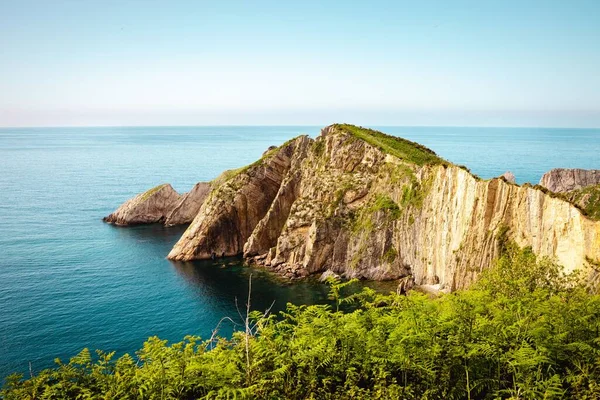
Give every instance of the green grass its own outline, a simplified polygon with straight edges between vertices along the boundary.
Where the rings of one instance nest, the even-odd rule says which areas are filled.
[[[402,215],[402,210],[396,202],[388,196],[383,194],[377,194],[374,199],[371,200],[368,205],[364,206],[355,213],[353,219],[351,227],[351,231],[356,235],[363,233],[371,233],[375,227],[374,222],[375,214],[380,211],[384,211],[387,217],[386,221],[393,221],[399,219]]]
[[[378,194],[375,198],[375,200],[371,206],[369,210],[372,213],[374,213],[382,210],[388,212],[392,219],[396,219],[400,217],[402,212],[400,208],[397,203],[392,200],[389,196],[385,195]]]
[[[428,164],[449,164],[447,161],[437,156],[435,152],[428,148],[420,144],[401,138],[393,136],[374,130],[347,124],[334,124],[335,128],[348,133],[357,138],[361,139],[385,152],[408,162],[416,164],[420,166]]]
[[[583,214],[594,220],[600,220],[600,185],[593,185],[566,193],[567,199],[572,203],[576,204],[582,210]]]
[[[393,263],[398,255],[396,249],[392,247],[391,247],[387,249],[383,255],[382,261],[389,263]]]
[[[140,200],[143,201],[147,200],[148,198],[160,190],[168,184],[162,184],[148,190],[142,194]]]
[[[561,199],[570,203],[581,211],[582,214],[593,220],[600,220],[600,185],[594,185],[574,190],[569,192],[561,193],[554,192],[541,185],[531,185],[526,183],[522,187],[530,187],[534,189],[539,190],[551,197]]]

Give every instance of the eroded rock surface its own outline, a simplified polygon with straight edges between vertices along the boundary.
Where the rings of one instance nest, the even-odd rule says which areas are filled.
[[[376,132],[347,125],[333,125],[324,129],[316,140],[302,136],[268,152],[256,163],[227,175],[211,191],[191,225],[169,254],[169,258],[175,260],[207,259],[212,253],[232,255],[243,254],[250,261],[271,269],[291,279],[328,271],[349,278],[355,277],[381,280],[408,277],[417,285],[433,285],[445,291],[466,287],[497,258],[504,240],[512,240],[521,246],[530,246],[537,255],[553,257],[569,271],[586,267],[588,260],[600,261],[600,223],[589,218],[565,199],[549,195],[535,187],[510,184],[499,178],[485,181],[443,160],[422,146]]]
[[[199,211],[201,206],[209,193],[211,188],[211,183],[207,182],[199,182],[193,187],[191,191],[182,195],[173,209],[168,215],[165,222],[165,226],[171,226],[184,224],[192,222]]]
[[[244,245],[259,222],[265,217],[278,193],[282,182],[288,173],[294,153],[311,140],[307,136],[302,136],[276,149],[269,151],[262,159],[246,168],[236,171],[221,179],[222,181],[209,195],[202,206],[199,213],[167,257],[174,260],[208,259],[214,252],[218,255],[236,255],[242,253]]]
[[[512,172],[508,171],[501,176],[508,182],[514,184],[516,184],[516,178],[514,174]]]
[[[161,223],[165,221],[167,217],[174,209],[179,201],[181,196],[174,190],[170,184],[163,184],[142,193],[127,201],[114,212],[103,219],[106,223],[112,223],[118,225],[130,225],[154,223]]]
[[[539,184],[556,193],[562,193],[583,188],[588,186],[600,184],[600,170],[570,169],[553,169],[543,175]]]

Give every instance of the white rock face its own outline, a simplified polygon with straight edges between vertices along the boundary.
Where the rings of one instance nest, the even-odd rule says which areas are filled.
[[[499,256],[503,240],[513,240],[521,247],[530,246],[537,255],[552,257],[569,271],[587,267],[587,260],[600,261],[600,222],[587,218],[569,202],[553,197],[534,187],[511,184],[499,178],[486,181],[478,179],[465,170],[444,162],[416,164],[384,151],[349,133],[339,126],[330,126],[315,140],[301,136],[273,152],[269,159],[246,169],[211,192],[188,230],[169,254],[169,258],[179,260],[209,258],[211,253],[244,254],[247,259],[293,279],[330,270],[340,276],[382,280],[408,277],[417,285],[433,285],[442,292],[467,287]]]

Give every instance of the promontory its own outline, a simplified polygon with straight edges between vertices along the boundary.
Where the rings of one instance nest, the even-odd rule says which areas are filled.
[[[149,210],[147,218],[132,218],[131,222],[191,223],[169,254],[168,259],[179,261],[207,259],[215,255],[243,255],[248,262],[260,265],[293,279],[329,271],[347,277],[381,280],[406,278],[419,285],[428,284],[442,290],[454,290],[466,287],[499,256],[508,240],[521,247],[530,247],[537,256],[553,258],[569,272],[580,268],[595,276],[600,259],[600,222],[595,214],[589,212],[566,194],[557,194],[539,185],[517,185],[502,177],[483,181],[464,167],[452,164],[422,145],[366,128],[343,124],[325,127],[316,139],[300,136],[268,151],[256,162],[240,169],[224,172],[220,177],[193,190],[187,205],[170,186],[152,189],[126,203],[106,220],[127,225],[126,214],[132,210]],[[156,205],[143,204],[154,196]]]

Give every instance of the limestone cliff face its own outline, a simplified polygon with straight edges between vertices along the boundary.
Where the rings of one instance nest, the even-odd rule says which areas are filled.
[[[193,187],[191,191],[181,196],[181,197],[171,212],[167,216],[165,223],[166,226],[171,226],[189,223],[193,220],[198,213],[200,208],[211,189],[211,184],[208,182],[199,182]]]
[[[180,195],[174,190],[170,184],[162,184],[143,193],[129,200],[122,205],[114,212],[103,219],[106,222],[118,225],[131,225],[164,222],[180,200]]]
[[[292,278],[330,270],[343,276],[383,280],[409,276],[418,284],[439,284],[442,289],[453,290],[467,286],[498,256],[502,241],[511,239],[521,246],[530,246],[536,254],[554,258],[568,270],[585,267],[587,260],[600,260],[600,223],[586,217],[569,202],[528,186],[517,186],[502,179],[480,180],[465,170],[439,159],[433,152],[416,144],[395,139],[379,133],[344,125],[334,125],[324,129],[316,140],[300,137],[270,152],[261,161],[226,179],[211,191],[193,222],[168,256],[176,261],[208,258],[212,254],[243,254],[249,260]]]
[[[261,160],[239,171],[233,171],[231,175],[217,179],[221,181],[204,202],[197,216],[167,257],[174,260],[186,260],[208,258],[213,254],[237,255],[242,253],[244,245],[259,222],[265,217],[278,193],[281,185],[289,171],[294,153],[299,152],[311,140],[307,137],[300,137],[265,154]]]
[[[600,220],[600,184],[585,187],[567,192],[561,195],[572,203],[577,205],[584,214],[593,219]]]
[[[580,189],[588,186],[600,184],[600,170],[568,169],[553,169],[543,175],[539,184],[554,192],[560,193]]]
[[[168,226],[190,223],[198,213],[199,209],[209,192],[212,184],[208,182],[201,182],[196,184],[190,192],[180,195],[174,190],[170,184],[163,184],[149,190],[127,201],[114,212],[103,219],[105,222],[112,223],[123,226],[156,223],[163,223]]]

